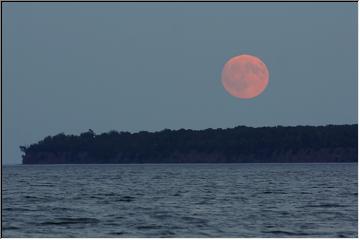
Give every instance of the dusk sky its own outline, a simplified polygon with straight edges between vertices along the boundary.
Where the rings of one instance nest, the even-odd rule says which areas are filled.
[[[92,128],[96,134],[113,130],[134,132],[142,130],[157,131],[165,128],[180,129],[230,128],[239,125],[254,126],[352,124],[357,123],[357,3],[127,3],[3,3],[3,163],[21,163],[19,146],[32,144],[47,136],[61,133],[78,134]],[[250,54],[258,57],[266,64],[270,76],[267,88],[257,97],[250,99],[238,99],[226,92],[221,82],[221,73],[224,65],[230,58],[241,54]]]

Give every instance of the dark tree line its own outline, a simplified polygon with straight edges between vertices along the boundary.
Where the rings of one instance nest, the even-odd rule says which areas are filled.
[[[173,162],[176,156],[186,156],[190,158],[195,154],[204,154],[204,156],[221,156],[221,162],[233,162],[242,161],[240,156],[250,156],[265,159],[277,153],[288,153],[295,154],[300,151],[304,152],[319,151],[324,148],[331,152],[337,149],[353,149],[357,154],[357,125],[326,125],[328,126],[264,127],[255,128],[242,126],[226,129],[189,130],[184,129],[176,130],[164,130],[154,133],[143,131],[135,133],[111,131],[106,133],[96,134],[91,130],[78,135],[66,135],[62,133],[53,136],[49,136],[38,142],[29,146],[21,146],[20,148],[23,153],[23,163],[120,163]],[[356,154],[353,159],[358,159]],[[192,162],[191,158],[187,162]]]

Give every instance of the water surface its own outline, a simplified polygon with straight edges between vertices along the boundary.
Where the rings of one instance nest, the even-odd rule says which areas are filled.
[[[3,166],[3,237],[357,237],[357,164],[321,164],[160,164],[126,165],[51,165]]]

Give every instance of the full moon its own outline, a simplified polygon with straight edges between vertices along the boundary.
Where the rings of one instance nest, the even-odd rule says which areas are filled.
[[[223,85],[226,91],[231,95],[238,98],[246,99],[250,99],[255,97],[259,95],[264,91],[268,84],[269,80],[269,73],[267,68],[265,64],[258,58],[254,56],[248,55],[240,55],[234,57],[227,61],[223,68],[221,79]]]

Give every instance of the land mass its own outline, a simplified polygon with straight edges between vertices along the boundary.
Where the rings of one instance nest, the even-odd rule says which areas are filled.
[[[173,130],[166,129],[158,132],[149,132],[143,131],[135,133],[111,131],[97,135],[91,129],[79,135],[67,135],[63,133],[53,136],[49,136],[38,142],[29,146],[21,146],[23,164],[80,164],[151,163],[273,163],[286,162],[290,163],[307,162],[357,162],[358,150],[357,124],[350,125],[303,126],[287,127],[280,126],[272,127],[260,127],[256,128],[241,126],[225,129],[185,130],[187,129]]]

